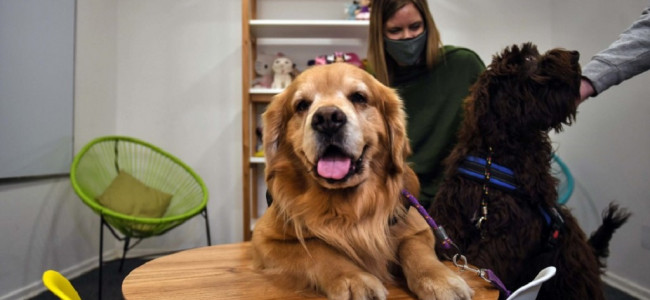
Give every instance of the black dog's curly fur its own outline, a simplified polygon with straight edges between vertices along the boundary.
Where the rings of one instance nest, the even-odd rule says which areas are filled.
[[[460,130],[458,143],[445,162],[446,178],[429,210],[434,219],[443,225],[454,242],[460,246],[470,263],[480,267],[492,269],[510,290],[514,290],[531,281],[542,268],[553,265],[558,269],[556,275],[542,287],[538,299],[603,299],[600,258],[607,256],[607,249],[612,233],[626,221],[630,214],[621,211],[614,205],[605,211],[603,224],[589,241],[568,209],[561,207],[559,209],[565,223],[557,240],[557,245],[549,249],[547,242],[550,230],[538,207],[554,208],[558,195],[556,189],[558,180],[551,175],[552,146],[548,135],[549,130],[561,131],[564,125],[570,125],[575,119],[581,74],[577,52],[554,48],[541,56],[533,44],[527,43],[520,46],[513,45],[494,57],[492,62],[478,80],[465,102],[464,122]],[[518,190],[514,193],[493,188],[489,189],[487,220],[480,231],[475,225],[481,215],[482,183],[462,176],[458,172],[458,168],[468,155],[487,157],[490,147],[493,151],[492,162],[514,170]],[[444,256],[445,249],[439,248],[437,252]]]

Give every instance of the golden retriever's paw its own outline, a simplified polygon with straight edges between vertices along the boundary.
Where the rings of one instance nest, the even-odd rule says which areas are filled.
[[[415,293],[420,300],[436,300],[457,299],[470,300],[474,293],[473,291],[461,277],[455,274],[445,274],[444,276],[440,275],[434,277],[432,276],[424,276],[408,284],[411,291]]]
[[[384,285],[379,279],[372,275],[367,273],[355,273],[341,276],[324,288],[329,300],[364,300],[368,299],[385,300],[387,296],[388,292]]]

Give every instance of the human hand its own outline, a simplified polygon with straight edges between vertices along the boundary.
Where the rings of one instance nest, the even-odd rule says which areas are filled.
[[[592,85],[589,81],[588,79],[582,78],[580,88],[580,97],[578,101],[577,102],[578,105],[588,98],[594,94],[594,89]]]

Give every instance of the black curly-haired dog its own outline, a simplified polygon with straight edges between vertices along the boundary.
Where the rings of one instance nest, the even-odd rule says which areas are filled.
[[[429,211],[435,220],[444,227],[451,238],[462,250],[470,263],[480,267],[492,269],[510,290],[514,290],[531,281],[540,270],[548,266],[555,266],[558,273],[540,289],[538,299],[603,299],[601,271],[605,264],[599,259],[607,256],[607,249],[613,232],[627,220],[629,214],[612,203],[603,215],[603,224],[589,240],[567,208],[556,205],[558,180],[551,175],[552,146],[548,135],[549,130],[561,131],[563,125],[570,125],[575,119],[581,74],[578,52],[554,48],[541,56],[534,44],[526,43],[520,46],[514,45],[493,57],[493,61],[479,78],[465,102],[465,117],[458,136],[458,143],[445,161],[446,177]],[[436,253],[452,255],[451,251],[440,248]]]

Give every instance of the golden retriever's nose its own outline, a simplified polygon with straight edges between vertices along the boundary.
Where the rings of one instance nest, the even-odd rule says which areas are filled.
[[[336,107],[332,106],[328,106],[324,107],[319,107],[313,116],[311,124],[312,128],[318,132],[329,135],[336,133],[347,121],[347,117],[341,110]]]

